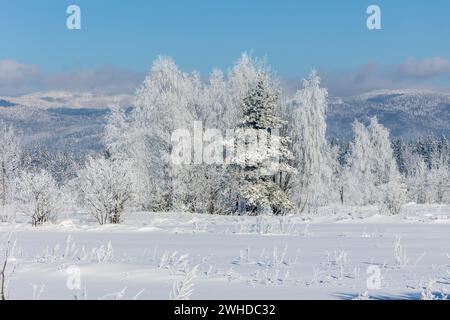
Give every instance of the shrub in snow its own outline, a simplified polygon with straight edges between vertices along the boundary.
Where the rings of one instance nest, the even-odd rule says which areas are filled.
[[[16,185],[16,200],[21,211],[28,216],[31,217],[31,222],[33,226],[38,226],[50,221],[55,221],[60,204],[60,191],[53,177],[46,171],[42,170],[38,172],[23,172],[18,178]]]
[[[92,158],[88,160],[85,168],[80,171],[79,176],[79,198],[82,204],[101,225],[108,223],[116,224],[121,222],[125,206],[132,197],[132,182],[128,174],[129,170],[129,163],[125,161],[115,161],[102,158],[94,159]]]
[[[161,269],[168,269],[173,273],[180,272],[184,274],[187,274],[189,270],[189,265],[190,263],[189,258],[189,254],[185,254],[179,256],[177,250],[170,254],[168,251],[165,251],[163,255],[161,257],[160,262],[158,266]]]
[[[186,273],[185,277],[181,280],[175,281],[172,291],[169,296],[170,300],[190,300],[191,296],[194,291],[194,281],[197,276],[198,266],[197,265]]]
[[[338,271],[338,278],[341,279],[344,277],[344,269],[348,261],[347,254],[347,252],[343,250],[339,250],[339,252],[335,252],[334,255],[335,264],[336,264]]]
[[[284,285],[288,279],[290,275],[289,270],[284,271],[286,272],[282,272],[278,269],[274,269],[276,270],[259,270],[255,271],[252,275],[253,278],[251,280],[247,280],[247,283],[252,284],[252,285],[257,283],[265,285],[271,284]]]
[[[80,247],[73,240],[72,236],[70,234],[66,241],[65,247],[63,252],[61,245],[58,242],[53,248],[47,247],[35,258],[36,262],[48,264],[58,262],[76,262],[99,263],[106,263],[111,262],[114,258],[114,250],[110,240],[106,245],[101,245],[98,247],[94,247],[90,250],[87,250],[84,246]]]
[[[400,213],[402,207],[406,200],[406,188],[401,178],[390,181],[385,185],[384,185],[382,190],[382,198],[381,202],[379,206],[381,213],[395,215]]]
[[[93,258],[99,263],[103,263],[110,262],[112,259],[114,255],[114,251],[110,240],[106,246],[102,245],[101,246],[97,248],[93,248],[90,255],[92,260]]]
[[[401,239],[400,237],[396,237],[396,240],[394,248],[395,250],[395,261],[397,266],[402,266],[406,265],[409,261],[409,259],[403,249],[403,247],[401,243]]]
[[[257,262],[256,261],[257,265],[267,268],[272,268],[279,269],[284,266],[288,266],[290,263],[287,259],[286,257],[288,248],[286,244],[283,250],[279,251],[278,247],[274,246],[273,251],[271,256],[266,254],[266,252],[265,247],[261,252],[261,253]]]
[[[279,251],[277,247],[275,246],[273,250],[273,262],[272,267],[279,268],[280,268],[284,265],[287,265],[286,258],[287,250],[288,248],[286,244],[284,248],[282,251]]]
[[[326,252],[327,258],[326,264],[328,268],[336,269],[337,273],[336,277],[335,278],[340,280],[344,278],[345,273],[345,269],[348,263],[348,255],[346,251],[342,249],[338,251],[334,251],[331,255],[328,251]]]

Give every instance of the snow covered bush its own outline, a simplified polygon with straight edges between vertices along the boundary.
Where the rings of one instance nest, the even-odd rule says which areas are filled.
[[[31,218],[31,222],[33,226],[38,226],[48,222],[52,222],[56,220],[57,212],[60,207],[60,191],[53,177],[46,170],[40,170],[42,171],[34,172],[26,171],[21,173],[16,182],[16,199],[19,209],[25,214]]]
[[[394,248],[395,250],[395,262],[397,266],[405,266],[409,261],[409,259],[403,248],[403,246],[401,242],[401,237],[397,236]]]
[[[179,255],[177,251],[170,253],[166,250],[161,257],[158,266],[158,268],[162,269],[166,269],[170,270],[172,274],[179,272],[183,274],[187,274],[189,270],[190,263],[189,254]]]
[[[406,187],[404,183],[402,178],[397,179],[399,180],[394,180],[389,182],[383,186],[382,195],[382,199],[380,205],[380,212],[386,214],[390,214],[395,215],[400,213],[402,207],[406,200]]]
[[[123,161],[115,161],[103,158],[90,158],[87,163],[85,168],[80,171],[79,176],[79,199],[82,204],[97,221],[101,225],[108,223],[116,224],[121,222],[123,213],[126,205],[132,197],[132,182],[129,176],[129,162]]]
[[[47,246],[44,250],[35,257],[35,262],[47,264],[58,262],[59,263],[100,263],[98,264],[111,262],[114,258],[114,249],[110,240],[107,244],[103,244],[97,247],[93,247],[89,249],[84,246],[80,246],[75,242],[70,234],[68,235],[64,249],[59,242],[52,247]]]
[[[197,265],[188,271],[183,279],[175,281],[171,292],[169,295],[169,300],[190,300],[192,295],[194,291],[194,281],[197,276],[199,266]]]

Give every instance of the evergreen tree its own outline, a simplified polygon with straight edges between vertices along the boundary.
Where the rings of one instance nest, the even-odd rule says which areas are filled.
[[[295,174],[295,170],[286,163],[292,159],[292,153],[288,148],[289,138],[276,135],[280,128],[285,124],[275,112],[279,99],[278,94],[270,85],[267,75],[260,74],[255,87],[250,89],[242,104],[242,110],[243,117],[235,135],[233,163],[236,165],[239,193],[242,201],[241,205],[246,212],[253,215],[268,211],[278,214],[291,210],[294,206],[286,194],[275,181],[275,175],[280,172]]]
[[[406,157],[405,159],[406,154],[407,146],[403,139],[401,137],[400,139],[396,139],[392,142],[392,146],[394,154],[394,157],[396,160],[399,171],[402,175],[406,173]]]

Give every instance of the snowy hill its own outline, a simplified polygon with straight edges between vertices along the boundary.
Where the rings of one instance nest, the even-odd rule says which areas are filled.
[[[83,150],[93,150],[101,148],[101,135],[109,107],[116,103],[125,106],[131,106],[133,102],[133,97],[129,95],[100,95],[89,93],[77,93],[61,91],[42,92],[16,97],[0,97],[0,119],[12,124],[18,128],[26,137],[25,142],[29,145],[41,143],[57,149],[62,149],[72,146],[76,149]],[[343,139],[350,139],[352,135],[351,125],[355,118],[366,123],[369,117],[376,115],[382,124],[390,128],[392,137],[402,137],[409,139],[433,133],[437,135],[445,134],[450,139],[450,94],[428,91],[406,90],[386,90],[372,92],[350,97],[330,97],[327,116],[328,130],[328,136]]]
[[[93,150],[101,148],[100,136],[103,130],[105,116],[109,111],[109,107],[115,104],[126,106],[132,105],[132,97],[128,95],[99,95],[88,93],[76,93],[61,91],[54,92],[42,92],[16,97],[0,97],[0,119],[15,126],[25,137],[25,145],[40,143],[55,149],[64,149],[72,146],[77,150]]]
[[[389,128],[393,137],[402,137],[406,139],[411,139],[433,133],[437,135],[443,134],[450,139],[450,94],[421,90],[406,90],[386,90],[371,92],[356,96],[343,98],[331,98],[327,115],[328,119],[328,136],[348,139],[352,136],[351,129],[351,125],[355,118],[366,123],[369,117],[377,116],[382,124]]]
[[[87,108],[99,109],[107,107],[115,103],[122,104],[130,104],[132,101],[132,96],[123,94],[117,95],[105,95],[89,93],[82,93],[63,91],[48,91],[46,92],[39,92],[16,97],[0,97],[0,106],[14,106],[18,105],[38,108],[42,109],[59,108],[70,108],[72,109]]]

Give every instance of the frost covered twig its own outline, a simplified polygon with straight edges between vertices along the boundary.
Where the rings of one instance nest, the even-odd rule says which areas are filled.
[[[174,283],[172,291],[169,296],[170,300],[190,300],[191,296],[194,291],[194,281],[197,275],[198,265],[197,265],[186,273],[186,275],[182,280],[178,280]]]
[[[397,266],[405,266],[409,261],[409,259],[403,249],[403,247],[401,243],[401,239],[400,237],[396,237],[395,248],[395,261]]]
[[[14,251],[15,246],[15,242],[11,242],[11,234],[6,235],[6,243],[4,246],[4,248],[0,247],[0,254],[2,249],[4,250],[3,258],[0,262],[0,300],[7,300],[7,292],[8,284],[10,276],[14,273],[15,268],[14,264],[11,268],[8,273],[8,266],[10,261],[11,255]],[[1,255],[0,258],[1,259]]]
[[[177,271],[181,272],[185,275],[188,271],[189,267],[189,254],[186,254],[179,256],[177,250],[170,254],[170,253],[166,251],[161,257],[160,262],[158,266],[161,269],[168,269],[173,273],[177,272]]]

